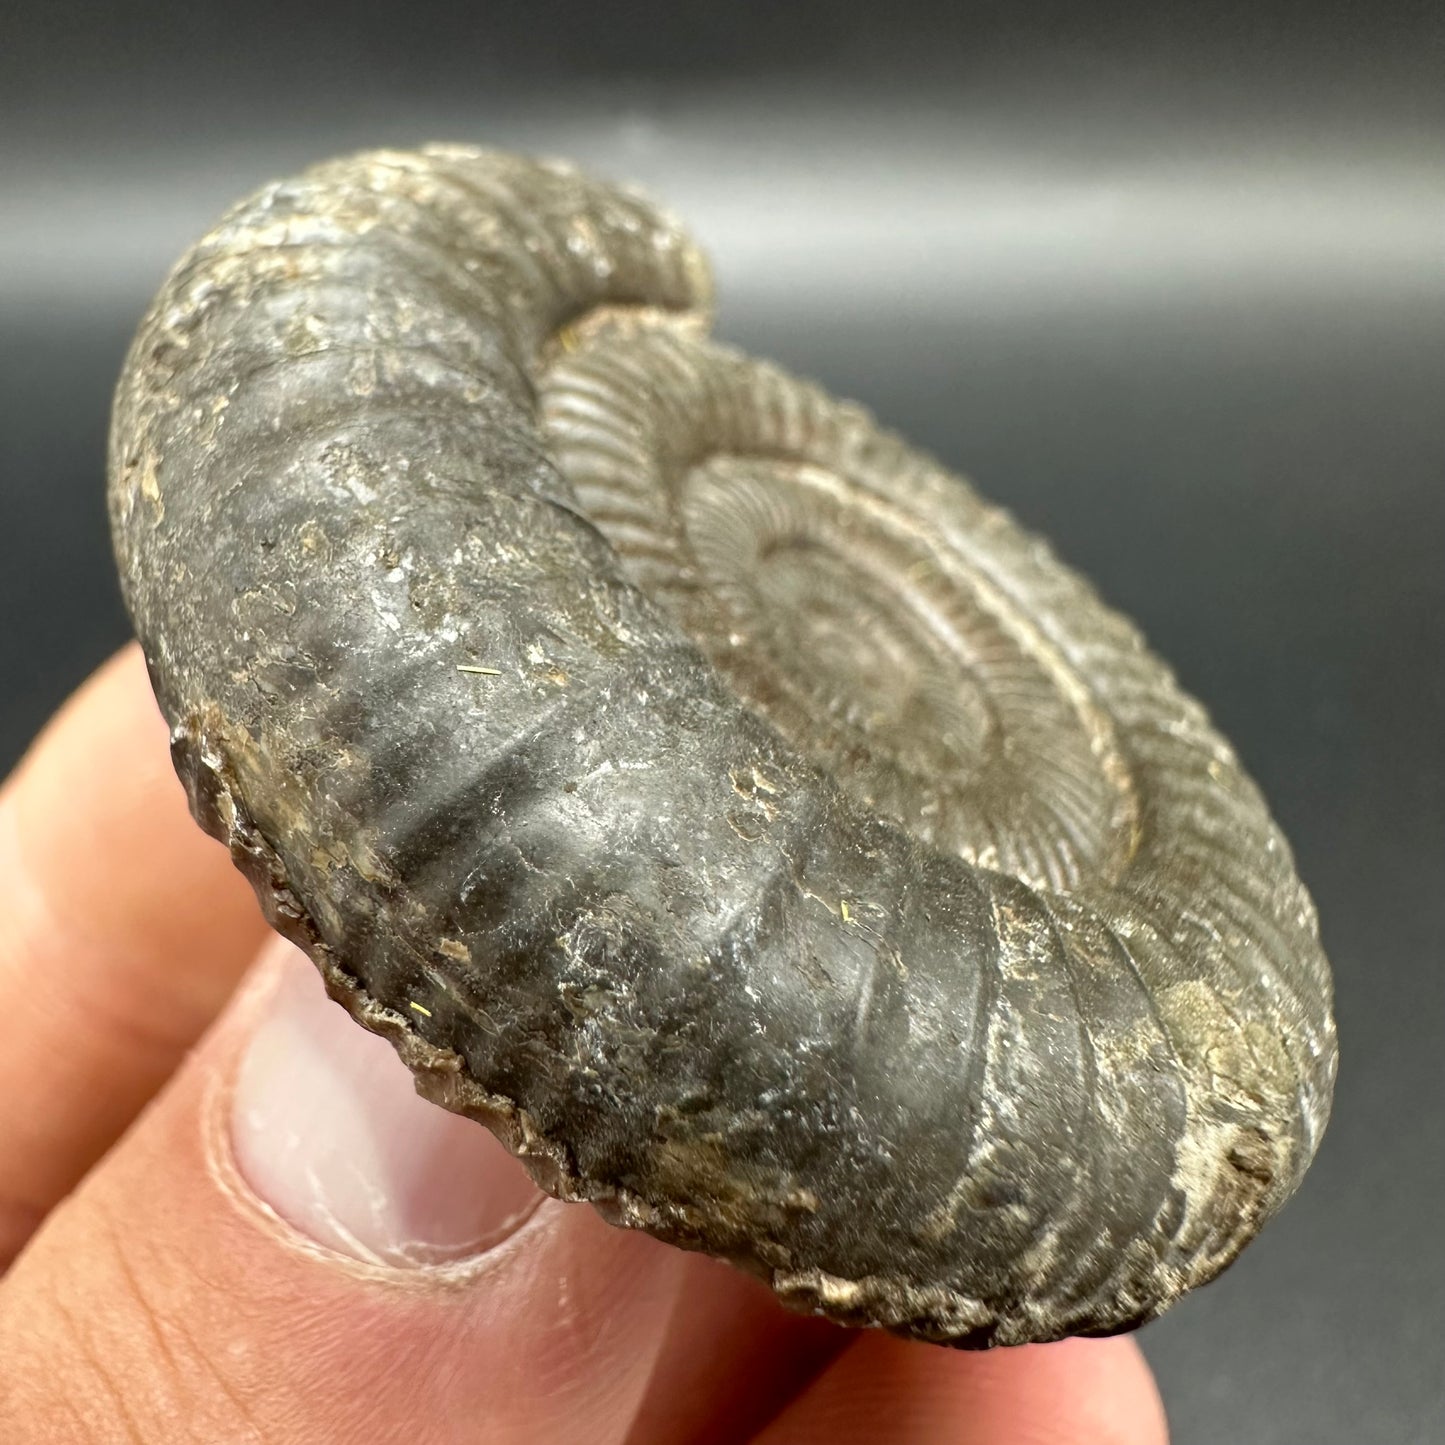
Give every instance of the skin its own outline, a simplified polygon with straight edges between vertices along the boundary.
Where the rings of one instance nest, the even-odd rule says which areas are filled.
[[[757,1285],[725,1267],[605,1225],[590,1209],[538,1199],[509,1232],[459,1270],[364,1265],[304,1239],[250,1192],[216,1121],[269,990],[292,961],[277,955],[248,891],[225,855],[189,820],[138,654],[129,649],[99,672],[47,729],[0,795],[0,1243],[0,1438],[10,1442],[167,1442],[464,1441],[649,1445],[955,1442],[959,1445],[1161,1445],[1167,1434],[1157,1392],[1135,1343],[1124,1337],[963,1354],[788,1315]]]

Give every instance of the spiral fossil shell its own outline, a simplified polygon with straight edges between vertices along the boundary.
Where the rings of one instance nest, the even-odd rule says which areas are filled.
[[[757,1272],[792,1306],[953,1344],[984,1345],[1122,1330],[1147,1319],[1227,1264],[1297,1186],[1324,1129],[1336,1061],[1328,969],[1287,847],[1230,748],[1127,623],[1010,518],[851,406],[707,338],[708,271],[687,235],[643,200],[558,166],[456,147],[332,161],[245,200],[181,260],[142,325],[120,380],[111,439],[110,503],[121,575],[197,818],[232,849],[279,929],[307,950],[352,1015],[393,1042],[427,1096],[489,1124],[551,1192]]]

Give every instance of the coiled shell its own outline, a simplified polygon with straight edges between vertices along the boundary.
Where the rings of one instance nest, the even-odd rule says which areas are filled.
[[[616,1221],[754,1269],[792,1306],[958,1345],[1008,1343],[1130,1328],[1223,1268],[1297,1185],[1325,1127],[1336,1060],[1328,969],[1287,847],[1230,748],[1128,624],[1011,519],[852,407],[707,339],[708,273],[690,239],[646,202],[555,165],[442,146],[334,161],[243,201],[179,263],[140,329],[117,392],[109,500],[123,583],[198,819],[232,848],[279,928],[306,948],[352,1014],[393,1041],[428,1096],[490,1125],[551,1192],[591,1202]]]

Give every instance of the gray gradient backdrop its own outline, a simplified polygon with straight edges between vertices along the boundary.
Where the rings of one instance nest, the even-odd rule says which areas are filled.
[[[1144,1332],[1180,1445],[1445,1442],[1445,681],[1445,10],[1438,6],[1011,7],[979,4],[612,6],[593,3],[191,6],[11,7],[0,40],[0,759],[7,766],[52,706],[127,633],[111,574],[101,503],[108,394],[130,331],[170,261],[234,195],[341,148],[449,138],[564,154],[648,186],[688,219],[716,258],[722,335],[857,398],[1044,531],[1146,630],[1239,746],[1295,843],[1337,970],[1343,1064],[1334,1123],[1303,1194],[1227,1276]]]

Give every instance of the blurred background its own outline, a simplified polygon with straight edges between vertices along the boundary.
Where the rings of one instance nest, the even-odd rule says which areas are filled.
[[[1334,1122],[1303,1193],[1227,1275],[1142,1333],[1180,1445],[1445,1442],[1445,564],[1445,9],[1437,4],[1032,5],[904,0],[881,4],[505,3],[144,3],[9,7],[0,52],[0,765],[8,766],[61,697],[128,634],[109,563],[102,499],[108,397],[130,332],[170,262],[230,200],[266,180],[345,148],[449,139],[564,155],[649,188],[689,221],[717,263],[721,336],[856,398],[1014,510],[1136,619],[1237,744],[1293,841],[1336,967],[1343,1061]]]

